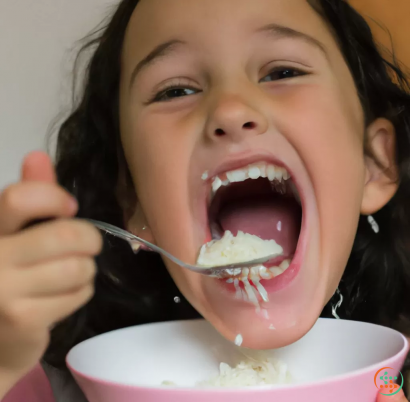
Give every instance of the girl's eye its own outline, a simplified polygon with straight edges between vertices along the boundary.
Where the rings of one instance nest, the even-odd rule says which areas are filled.
[[[300,76],[306,75],[306,73],[300,70],[293,68],[288,68],[280,67],[282,68],[277,68],[270,73],[262,79],[261,80],[260,82],[267,82],[281,80],[294,78]]]
[[[173,99],[178,98],[189,96],[194,94],[198,92],[198,90],[192,88],[184,87],[172,87],[167,89],[166,89],[157,94],[154,99],[153,102],[161,102],[173,100]]]
[[[197,89],[188,87],[175,86],[163,90],[157,94],[155,96],[150,103],[153,102],[161,102],[170,101],[177,98],[185,97],[193,95],[201,91]],[[269,74],[263,78],[260,82],[267,82],[288,79],[294,78],[300,76],[306,75],[306,73],[300,70],[293,68],[287,68],[281,67],[275,69]]]

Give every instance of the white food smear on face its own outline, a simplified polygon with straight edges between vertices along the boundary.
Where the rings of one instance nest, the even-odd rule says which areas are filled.
[[[235,344],[240,347],[241,346],[243,342],[243,338],[241,334],[238,334],[235,339]]]
[[[239,231],[236,237],[230,231],[226,231],[221,239],[212,241],[202,246],[197,260],[197,264],[204,267],[212,267],[240,263],[273,255],[281,255],[284,249],[273,240],[264,240],[256,236]],[[232,275],[240,277],[244,285],[247,296],[247,298],[243,297],[242,292],[239,286],[239,280],[235,277],[234,284],[236,291],[236,297],[244,299],[245,301],[249,300],[258,308],[260,307],[257,296],[258,292],[264,302],[268,302],[268,295],[264,287],[260,284],[259,279],[255,277],[255,290],[250,284],[247,276],[251,270],[245,268],[242,272],[245,276],[240,276],[242,270],[238,269],[232,270]]]
[[[202,175],[201,177],[203,181],[205,181],[209,178],[209,174],[208,171],[205,171]]]

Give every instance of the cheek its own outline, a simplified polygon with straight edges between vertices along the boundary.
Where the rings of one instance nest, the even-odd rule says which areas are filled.
[[[351,251],[360,212],[365,176],[365,168],[363,156],[363,136],[364,128],[360,108],[355,113],[350,106],[345,106],[346,99],[340,99],[335,96],[335,91],[317,91],[313,93],[307,88],[299,93],[298,98],[294,98],[287,116],[283,116],[285,134],[301,156],[311,178],[313,184],[318,206],[322,248],[321,257],[321,267],[325,272],[336,271],[337,275],[341,275]],[[329,280],[334,283],[336,279],[331,276]],[[352,96],[351,102],[356,102]]]
[[[188,243],[193,242],[192,226],[187,216],[189,210],[188,199],[188,177],[191,152],[185,131],[180,124],[172,124],[166,119],[157,118],[137,117],[132,130],[125,134],[123,140],[125,151],[140,203],[157,244],[181,259],[189,262],[194,256],[184,254],[185,249],[191,250],[195,249]],[[179,233],[185,233],[182,239]]]

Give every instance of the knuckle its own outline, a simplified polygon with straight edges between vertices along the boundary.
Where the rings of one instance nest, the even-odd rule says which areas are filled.
[[[95,262],[94,259],[90,258],[86,260],[86,268],[85,272],[86,274],[86,278],[89,282],[89,280],[93,280],[96,275],[97,271],[97,267]]]
[[[93,253],[96,254],[100,252],[102,248],[103,244],[103,239],[101,234],[98,229],[97,229],[93,226],[91,224],[87,224],[87,227],[89,235],[90,248],[91,248]]]
[[[20,185],[16,184],[14,184],[9,186],[5,189],[3,191],[0,195],[0,205],[2,212],[6,212],[9,213],[13,212],[17,208],[19,201],[19,191]]]
[[[79,286],[83,284],[91,281],[95,275],[95,269],[94,265],[93,260],[89,258],[74,257],[67,260],[64,264],[63,270],[65,274],[64,276],[64,280],[67,281],[75,286]]]
[[[78,245],[78,248],[87,253],[95,255],[99,252],[102,247],[102,237],[96,228],[89,224],[81,222],[77,220],[62,220],[55,225],[55,236],[58,242],[63,242],[67,244],[74,244]]]
[[[94,287],[94,286],[90,284],[78,290],[73,301],[72,310],[76,310],[84,306],[89,302],[90,302],[93,297],[95,292]]]
[[[54,227],[54,234],[53,232],[54,237],[58,242],[67,243],[72,243],[76,242],[80,239],[81,235],[79,231],[77,226],[71,222],[67,221],[59,221]]]
[[[78,282],[81,275],[83,271],[83,263],[81,258],[77,257],[73,257],[71,258],[66,260],[63,264],[64,279],[65,281],[74,282]]]
[[[103,247],[103,237],[100,232],[99,232],[95,229],[96,236],[95,245],[96,254],[100,253],[102,251]]]
[[[83,293],[82,298],[83,299],[82,302],[83,305],[89,302],[94,296],[95,292],[95,288],[93,285],[88,285]]]
[[[91,224],[87,222],[82,221],[78,221],[77,223],[81,229],[82,233],[82,237],[83,241],[87,248],[90,253],[95,255],[101,251],[103,242],[102,237],[98,229],[97,229]]]

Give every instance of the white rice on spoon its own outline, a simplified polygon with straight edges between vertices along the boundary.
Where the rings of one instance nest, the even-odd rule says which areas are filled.
[[[226,231],[221,239],[212,241],[202,246],[198,257],[197,264],[206,267],[225,265],[239,263],[272,255],[279,255],[283,253],[283,248],[273,240],[264,240],[256,236],[239,231],[236,237],[230,231]]]

